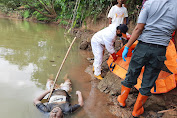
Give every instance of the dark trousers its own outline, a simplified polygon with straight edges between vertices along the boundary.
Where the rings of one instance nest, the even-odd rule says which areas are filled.
[[[164,66],[164,62],[166,59],[165,55],[166,53],[166,47],[152,44],[145,43],[143,42],[139,42],[135,48],[129,65],[128,72],[127,72],[125,80],[121,82],[122,84],[123,85],[129,88],[131,88],[135,85],[137,84],[137,79],[140,74],[141,70],[143,66],[145,67],[144,71],[143,76],[141,87],[139,90],[139,91],[142,95],[149,96],[151,95],[150,89],[155,85],[156,78],[157,79],[162,67]]]

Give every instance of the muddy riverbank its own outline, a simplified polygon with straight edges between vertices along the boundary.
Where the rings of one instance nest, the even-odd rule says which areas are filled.
[[[122,79],[110,72],[107,64],[107,60],[109,56],[109,54],[106,50],[103,58],[102,69],[102,77],[104,77],[104,79],[99,82],[98,83],[97,88],[106,95],[108,95],[109,101],[108,103],[109,107],[109,111],[116,116],[122,118],[130,118],[132,117],[131,113],[133,109],[134,104],[138,95],[138,90],[134,89],[136,88],[131,89],[130,95],[129,96],[127,100],[127,107],[123,109],[119,107],[117,100],[117,96],[120,94],[121,90],[121,83]],[[168,93],[156,95],[155,94],[149,97],[145,105],[144,106],[145,110],[144,114],[139,118],[177,118],[177,110],[175,109],[177,106],[177,90],[176,88]],[[83,32],[81,33],[82,30],[78,30],[78,32],[75,28],[76,35],[80,34],[82,35],[78,35],[83,39],[80,46],[80,49],[85,50],[91,51],[90,40],[93,35],[96,31],[89,31]],[[93,78],[92,67],[93,59],[93,55],[87,59],[90,63],[90,66],[87,68],[90,68],[90,74]],[[116,40],[115,46],[115,50],[117,51],[121,48],[120,46],[120,42]],[[135,26],[132,22],[130,22],[129,27],[129,33],[131,34],[132,31]],[[106,22],[102,22],[103,24]],[[168,111],[163,111],[166,110]]]
[[[106,50],[103,58],[102,69],[102,77],[104,77],[98,84],[98,89],[102,92],[106,94],[104,95],[110,95],[108,96],[109,100],[109,111],[116,116],[120,118],[132,118],[132,115],[131,115],[134,105],[135,102],[138,95],[138,89],[137,91],[134,87],[131,91],[128,97],[127,102],[127,107],[125,108],[124,109],[119,106],[117,100],[118,95],[120,95],[121,91],[121,83],[122,79],[115,75],[111,72],[110,73],[109,68],[107,64],[107,60],[109,56],[109,54]],[[139,118],[177,118],[177,108],[176,110],[177,104],[177,88],[174,89],[167,93],[157,95],[153,95],[149,97],[145,105],[144,106],[145,110],[144,114]],[[85,41],[84,40],[81,44],[83,43],[83,47],[87,47],[86,44],[88,44],[88,47],[86,50],[91,50],[89,47],[90,47],[90,43]],[[116,41],[115,46],[115,50],[117,51],[121,48],[120,46],[120,42],[118,41]],[[92,61],[93,56],[88,59],[90,63],[90,68],[92,68],[93,59]],[[93,73],[91,73],[91,76],[93,76]],[[128,32],[132,32],[132,29],[131,31]],[[163,110],[168,110],[166,111]],[[161,113],[159,112],[162,111]]]
[[[104,77],[104,79],[99,82],[97,88],[102,92],[109,95],[109,111],[116,116],[122,118],[130,118],[133,116],[131,115],[133,108],[134,104],[138,95],[138,90],[134,89],[136,88],[131,89],[131,91],[128,97],[127,102],[127,107],[125,108],[124,109],[119,106],[117,100],[118,95],[121,93],[121,83],[122,79],[115,75],[111,72],[110,73],[109,68],[107,64],[107,60],[109,56],[109,53],[106,51],[103,58],[102,69],[102,77]],[[157,95],[153,95],[149,97],[145,105],[144,106],[145,110],[144,114],[139,118],[177,118],[177,108],[176,110],[177,104],[177,88],[174,89],[167,93]],[[92,50],[88,47],[90,47],[90,42],[84,41],[83,39],[81,50],[83,46],[86,50]],[[118,41],[116,41],[115,46],[115,50],[117,51],[121,48],[120,46],[120,42]],[[93,56],[88,59],[90,62],[90,68],[92,68],[93,59],[92,61]],[[129,30],[129,33],[131,33],[133,28],[132,26]],[[93,76],[93,73],[90,74]],[[87,44],[88,46],[85,45]]]

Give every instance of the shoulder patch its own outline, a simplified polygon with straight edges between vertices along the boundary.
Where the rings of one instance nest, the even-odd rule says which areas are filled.
[[[141,9],[141,11],[143,11],[145,7],[143,6]]]

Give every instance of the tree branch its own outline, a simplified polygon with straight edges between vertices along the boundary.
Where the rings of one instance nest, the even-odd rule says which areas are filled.
[[[37,0],[45,9],[47,11],[51,14],[50,8],[48,8],[46,3],[41,0]],[[41,3],[41,1],[42,1],[42,2]]]
[[[54,15],[55,13],[56,15],[56,12],[54,8],[54,4],[55,0],[51,0],[51,8],[53,9],[51,9]]]
[[[37,11],[41,14],[47,17],[52,18],[56,18],[58,16],[55,14],[51,14],[53,15],[46,14],[39,10],[27,3],[30,7],[30,8],[35,10],[36,11]]]
[[[49,14],[46,14],[41,11],[30,4],[33,4],[28,2],[30,1],[24,0],[22,0],[22,2],[30,7],[30,9],[34,9],[34,10],[39,12],[41,14],[47,17],[52,18],[56,18],[57,16],[57,14],[50,11],[48,7],[46,5],[46,7],[44,5],[44,4],[47,5],[44,3],[45,4],[41,3],[41,1],[39,0],[36,1],[40,2],[41,5],[43,5],[43,7],[45,7],[45,8],[46,9]]]

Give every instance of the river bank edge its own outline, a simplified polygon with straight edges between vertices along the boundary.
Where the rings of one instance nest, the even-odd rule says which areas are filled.
[[[98,81],[97,87],[100,91],[106,94],[109,94],[109,98],[110,102],[106,104],[109,106],[109,111],[116,116],[122,118],[128,118],[132,117],[131,114],[136,98],[138,94],[138,92],[134,87],[131,91],[129,96],[127,100],[127,107],[123,109],[119,107],[118,103],[117,102],[117,97],[121,92],[121,82],[122,80],[111,72],[110,72],[106,62],[110,54],[106,51],[103,58],[102,71],[102,76],[105,78],[99,82]],[[145,107],[145,113],[139,118],[173,118],[177,117],[177,111],[173,110],[171,110],[167,112],[162,113],[158,113],[156,112],[170,109],[174,109],[177,104],[177,99],[176,101],[177,94],[177,90],[175,89],[165,94],[157,95],[153,95],[149,97],[147,102],[144,107]],[[74,28],[70,34],[75,36],[80,39],[81,39],[79,48],[82,50],[91,51],[91,47],[90,40],[94,33],[107,26],[107,20],[106,16],[102,15],[98,20],[96,23],[91,19],[87,19],[87,27],[83,26],[79,28]],[[2,13],[0,13],[0,18],[5,18],[23,20],[31,22],[42,23],[46,23],[44,22],[40,22],[34,19],[22,19],[20,18],[16,15],[6,15]],[[93,59],[93,55],[92,57],[88,57],[88,60],[90,63],[89,67],[92,68]],[[129,33],[131,34],[132,30],[134,27],[133,23],[130,22],[129,27]],[[117,41],[115,46],[117,52],[120,48],[120,43],[121,42]],[[60,24],[58,20],[57,22],[52,22],[48,24],[54,25],[58,25]],[[60,25],[60,26],[66,29],[66,25]],[[92,70],[91,68],[90,71]]]

